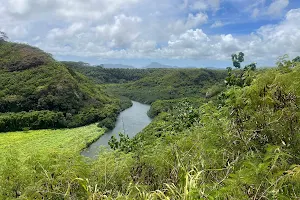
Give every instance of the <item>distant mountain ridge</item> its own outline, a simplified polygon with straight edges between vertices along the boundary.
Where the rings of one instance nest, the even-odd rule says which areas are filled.
[[[81,66],[92,67],[102,67],[108,69],[185,69],[189,68],[193,69],[198,68],[203,68],[215,70],[219,69],[221,70],[224,68],[220,67],[206,67],[188,66],[183,66],[185,67],[178,66],[174,66],[158,63],[160,62],[152,62],[149,64],[145,66],[140,67],[136,67],[131,65],[117,64],[107,64],[95,65],[91,65],[87,63],[82,62],[78,62],[77,63],[81,63]]]
[[[198,68],[194,66],[190,66],[184,67],[174,66],[162,64],[158,62],[151,62],[151,63],[145,66],[141,67],[142,69],[160,68],[168,68],[168,69],[172,68],[176,69],[181,68]],[[124,69],[139,69],[140,67],[135,67],[131,65],[117,64],[104,64],[99,66],[103,66],[104,68],[111,69],[115,68]]]
[[[164,65],[162,64],[157,62],[153,62],[148,65],[142,68],[180,68],[177,66]]]
[[[103,64],[104,68],[122,68],[133,69],[136,68],[130,65],[116,64]]]

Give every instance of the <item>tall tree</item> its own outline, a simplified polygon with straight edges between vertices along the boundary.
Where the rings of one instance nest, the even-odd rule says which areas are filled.
[[[298,56],[291,61],[295,62],[300,62],[300,56]]]
[[[242,87],[250,84],[252,80],[251,76],[251,72],[256,70],[256,63],[252,63],[248,65],[244,66],[243,70],[242,68],[241,70],[241,63],[244,62],[244,53],[242,52],[237,53],[239,54],[232,54],[231,56],[233,64],[233,65],[236,69],[237,70],[233,70],[232,67],[228,67],[227,69],[228,71],[228,75],[226,79],[226,84],[231,86],[234,85]]]

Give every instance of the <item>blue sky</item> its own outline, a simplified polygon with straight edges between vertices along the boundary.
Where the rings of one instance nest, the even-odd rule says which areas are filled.
[[[7,0],[0,2],[0,30],[5,31],[12,41],[27,43],[38,47],[50,53],[59,60],[71,60],[88,62],[94,64],[111,63],[133,65],[137,67],[145,66],[151,62],[159,62],[163,64],[182,66],[211,67],[226,67],[230,64],[230,54],[241,51],[246,54],[246,62],[257,62],[259,66],[273,66],[278,57],[284,54],[289,54],[291,58],[300,55],[300,0],[125,0]]]

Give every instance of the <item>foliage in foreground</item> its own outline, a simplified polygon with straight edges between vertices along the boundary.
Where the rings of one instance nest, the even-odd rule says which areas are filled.
[[[4,133],[0,135],[0,199],[12,199],[17,198],[42,199],[42,197],[48,199],[61,199],[59,193],[65,193],[72,179],[76,178],[76,174],[85,175],[84,168],[85,164],[79,154],[81,150],[104,134],[104,130],[99,128],[94,124],[89,126],[72,129],[50,130],[43,130],[22,132]],[[82,188],[81,192],[85,191]]]
[[[135,138],[135,142],[127,141],[119,146],[132,145],[132,149],[137,161],[138,176],[135,187],[139,188],[137,196],[130,194],[132,198],[177,199],[299,199],[300,195],[299,167],[300,161],[299,152],[300,132],[299,117],[299,97],[300,91],[297,86],[300,82],[300,64],[287,62],[288,65],[281,66],[277,69],[268,70],[255,78],[251,85],[243,88],[234,86],[225,93],[224,106],[218,107],[211,103],[206,104],[199,108],[194,108],[189,105],[183,105],[169,113],[162,113],[144,131]]]

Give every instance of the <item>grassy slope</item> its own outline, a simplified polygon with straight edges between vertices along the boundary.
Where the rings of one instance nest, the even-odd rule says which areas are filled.
[[[91,125],[72,129],[50,130],[36,130],[24,132],[16,132],[6,133],[0,134],[0,154],[4,154],[8,150],[16,150],[21,152],[23,159],[34,154],[39,154],[46,155],[53,151],[60,153],[68,151],[78,153],[90,143],[104,134],[104,129],[98,128],[96,124]]]
[[[96,123],[88,126],[72,129],[50,130],[39,130],[24,132],[12,132],[0,134],[0,199],[68,199],[65,195],[65,190],[70,186],[76,184],[75,188],[70,188],[70,192],[75,193],[75,191],[83,191],[79,183],[74,180],[78,177],[85,177],[89,171],[90,166],[79,153],[83,149],[89,144],[104,134],[104,129],[98,128]],[[75,196],[69,199],[79,199]]]

